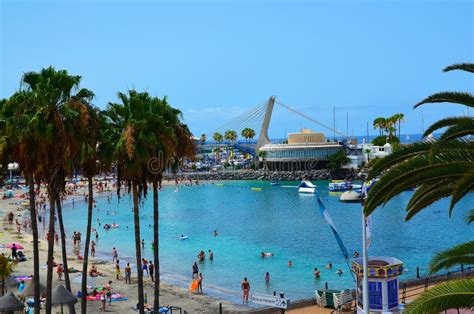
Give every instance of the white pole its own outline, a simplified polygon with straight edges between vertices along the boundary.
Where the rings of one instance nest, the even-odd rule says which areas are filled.
[[[370,312],[369,303],[368,278],[368,256],[366,239],[367,235],[366,228],[366,218],[364,213],[362,210],[362,220],[363,248],[363,312],[367,314],[371,313]],[[362,207],[363,211],[364,207]]]

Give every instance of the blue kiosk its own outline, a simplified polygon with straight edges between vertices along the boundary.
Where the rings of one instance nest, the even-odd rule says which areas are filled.
[[[377,256],[370,256],[368,259],[368,281],[369,299],[370,311],[375,312],[388,313],[399,312],[399,287],[398,278],[403,272],[403,262],[398,259],[393,257]],[[357,258],[352,260],[352,271],[356,274],[357,282],[357,313],[363,313],[363,291],[362,287],[363,283],[363,258]]]

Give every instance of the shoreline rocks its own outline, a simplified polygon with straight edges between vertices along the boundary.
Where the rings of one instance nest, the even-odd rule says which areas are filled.
[[[326,169],[322,169],[320,170],[296,171],[275,171],[253,170],[224,171],[215,173],[209,172],[199,172],[181,173],[176,175],[170,174],[164,174],[163,178],[166,180],[173,180],[177,178],[181,180],[190,180],[188,179],[197,180],[213,180],[217,181],[226,180],[247,180],[290,181],[298,181],[305,177],[310,180],[325,180],[334,179],[330,171]],[[364,180],[367,176],[367,172],[363,169],[358,171],[356,170],[345,170],[337,177],[343,179],[349,177],[355,180]]]

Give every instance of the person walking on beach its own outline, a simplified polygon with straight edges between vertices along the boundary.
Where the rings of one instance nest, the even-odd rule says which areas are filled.
[[[115,247],[113,247],[112,252],[112,258],[113,258],[112,262],[115,263],[117,262],[118,258],[118,253]]]
[[[127,263],[127,266],[125,268],[125,283],[131,284],[131,270],[130,263]]]
[[[57,269],[58,281],[61,281],[62,280],[62,276],[64,271],[62,263],[61,265],[60,263],[57,267]]]
[[[248,304],[248,300],[250,288],[250,284],[246,277],[245,277],[241,285],[241,287],[243,294],[243,303],[244,303]]]
[[[199,269],[198,264],[197,266],[197,262],[194,262],[192,266],[192,277],[193,279],[198,277]]]
[[[117,262],[115,266],[116,280],[120,280],[121,271],[120,266],[120,264],[118,260],[117,261]]]
[[[102,289],[99,293],[99,298],[101,302],[101,306],[100,310],[101,312],[104,311],[105,313],[106,303],[106,297],[104,289],[103,291]]]
[[[11,248],[11,252],[12,260],[17,260],[17,248],[15,243],[13,243]]]
[[[92,239],[91,244],[91,255],[94,259],[95,257],[96,248],[96,244]]]
[[[73,234],[72,238],[73,242],[74,247],[76,244],[77,239],[76,235],[76,231],[74,231]]]
[[[148,263],[146,259],[142,258],[142,269],[144,274],[146,271],[147,275],[149,275],[148,268]]]
[[[104,289],[105,287],[106,295],[106,299],[110,300],[109,301],[109,306],[111,305],[112,297],[112,289],[111,287],[112,281],[110,281],[105,285]]]
[[[198,293],[203,294],[202,285],[203,280],[203,276],[201,272],[200,272],[197,279],[198,281]]]
[[[151,277],[152,282],[154,282],[154,266],[151,260],[149,263],[149,264],[148,268],[150,277]]]

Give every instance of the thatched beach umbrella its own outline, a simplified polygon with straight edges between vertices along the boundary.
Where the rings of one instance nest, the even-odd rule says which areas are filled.
[[[34,294],[34,288],[35,286],[33,278],[32,280],[29,280],[25,285],[25,287],[21,294],[25,296],[33,296]],[[40,294],[44,294],[46,291],[46,286],[40,283],[39,282],[39,286]]]
[[[24,304],[10,291],[2,297],[0,299],[0,312],[4,312],[6,313],[16,311],[20,311],[24,309]]]
[[[9,290],[13,288],[17,288],[19,284],[19,283],[14,277],[10,275],[11,276],[6,277],[5,280],[5,287]]]
[[[63,305],[72,305],[76,303],[77,301],[77,297],[69,291],[62,285],[58,285],[52,294],[52,299],[51,301],[52,305],[61,305],[61,313],[63,313]]]

